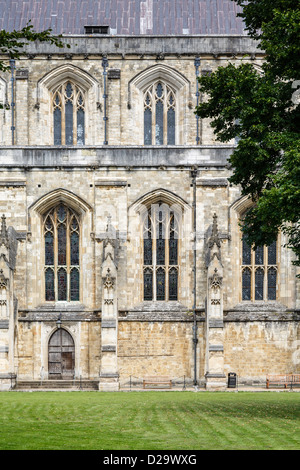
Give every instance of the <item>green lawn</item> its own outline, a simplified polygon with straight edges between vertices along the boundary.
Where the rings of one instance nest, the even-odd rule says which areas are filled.
[[[54,450],[58,449],[79,450],[215,450],[247,450],[300,450],[300,392],[258,392],[218,393],[198,392],[150,392],[122,392],[116,393],[94,392],[0,392],[0,450]]]

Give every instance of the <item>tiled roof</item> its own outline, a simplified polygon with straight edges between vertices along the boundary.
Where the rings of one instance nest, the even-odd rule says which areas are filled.
[[[241,19],[235,16],[239,8],[232,0],[25,0],[0,0],[0,29],[4,29],[9,31],[21,29],[30,19],[36,31],[40,31],[51,28],[54,34],[85,34],[84,25],[106,25],[110,27],[111,34],[138,35],[142,34],[157,35],[180,35],[185,34],[218,35],[245,34]]]

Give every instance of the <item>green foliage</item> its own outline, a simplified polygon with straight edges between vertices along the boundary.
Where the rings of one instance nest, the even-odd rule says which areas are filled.
[[[20,56],[25,45],[29,42],[39,41],[42,42],[47,42],[61,48],[65,46],[61,39],[63,37],[60,35],[56,37],[51,34],[52,30],[50,29],[40,32],[35,32],[33,27],[29,22],[25,27],[18,31],[7,32],[6,30],[0,30],[0,55],[7,55],[11,58],[17,59],[21,57]],[[6,71],[9,69],[9,65],[0,60],[0,71]],[[70,47],[68,44],[66,47]]]
[[[296,255],[295,264],[300,265],[300,236],[299,231],[300,209],[300,106],[295,98],[298,93],[296,87],[300,85],[300,6],[298,2],[286,0],[239,0],[235,2],[244,7],[242,16],[251,37],[258,40],[260,46],[265,52],[266,58],[261,71],[248,61],[237,66],[231,63],[226,67],[220,67],[212,74],[199,78],[200,91],[209,97],[197,108],[196,113],[202,118],[209,118],[218,140],[225,142],[238,138],[238,144],[230,159],[233,174],[230,179],[231,183],[241,185],[243,195],[249,196],[255,204],[254,209],[245,216],[243,230],[248,242],[257,246],[270,243],[276,239],[279,229],[288,236],[288,245]]]

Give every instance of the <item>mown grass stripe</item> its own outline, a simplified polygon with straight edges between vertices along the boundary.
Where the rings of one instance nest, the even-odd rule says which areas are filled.
[[[155,392],[106,393],[94,392],[41,392],[29,393],[1,392],[0,397],[0,449],[93,449],[152,450],[251,449],[300,449],[300,393],[287,393],[269,392],[261,393]]]

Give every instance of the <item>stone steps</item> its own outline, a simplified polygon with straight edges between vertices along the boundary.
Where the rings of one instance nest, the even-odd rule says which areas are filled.
[[[99,390],[99,382],[96,380],[53,380],[33,381],[29,381],[23,380],[25,381],[18,381],[15,386],[14,390]]]

